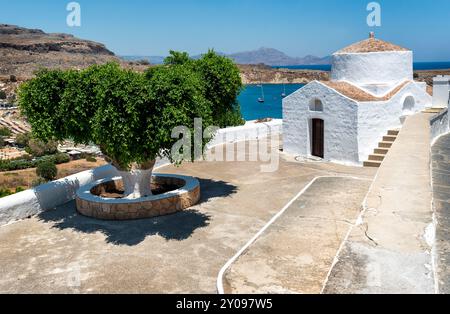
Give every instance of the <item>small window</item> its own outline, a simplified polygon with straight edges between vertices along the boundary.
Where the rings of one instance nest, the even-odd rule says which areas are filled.
[[[323,112],[323,104],[321,100],[316,98],[317,99],[312,99],[310,103],[310,111],[321,112]]]

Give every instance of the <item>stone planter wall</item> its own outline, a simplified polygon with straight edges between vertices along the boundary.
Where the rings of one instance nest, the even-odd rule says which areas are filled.
[[[76,203],[78,212],[86,216],[104,220],[127,220],[149,218],[172,214],[190,207],[198,203],[200,196],[200,186],[199,182],[196,178],[174,175],[155,175],[152,181],[158,184],[177,185],[181,187],[179,189],[159,195],[132,200],[118,198],[118,199],[105,198],[95,195],[95,193],[100,194],[101,190],[107,188],[116,187],[120,189],[122,183],[120,177],[116,177],[112,179],[104,179],[88,185],[78,191],[76,199]]]

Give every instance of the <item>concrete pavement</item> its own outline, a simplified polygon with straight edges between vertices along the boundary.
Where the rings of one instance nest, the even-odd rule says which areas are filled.
[[[194,176],[200,179],[202,188],[202,201],[188,211],[169,216],[145,220],[122,222],[100,221],[80,216],[72,203],[30,219],[0,228],[0,292],[11,293],[215,293],[217,275],[222,266],[269,220],[316,176],[329,175],[350,175],[368,179],[374,178],[375,170],[324,163],[296,163],[281,159],[278,172],[264,173],[260,171],[261,162],[200,162],[193,164],[188,163],[179,168],[169,166],[157,171],[167,173],[177,173]],[[356,202],[367,190],[367,185],[363,184],[354,188],[359,191],[348,196],[347,202]],[[323,233],[322,243],[336,242],[336,233]],[[315,216],[315,212],[311,211],[304,214]]]
[[[366,199],[366,210],[360,224],[354,227],[339,256],[339,261],[333,269],[325,288],[326,293],[435,293],[432,267],[431,246],[426,240],[428,230],[431,236],[432,217],[431,200],[432,200],[430,172],[430,132],[429,119],[431,115],[423,113],[408,117],[397,139],[383,163]]]

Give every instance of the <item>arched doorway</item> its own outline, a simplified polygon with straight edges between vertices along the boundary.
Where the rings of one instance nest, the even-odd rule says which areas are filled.
[[[324,120],[320,119],[312,119],[312,145],[311,152],[312,156],[321,157],[319,158],[324,158]]]
[[[403,115],[410,115],[414,113],[415,104],[415,100],[413,96],[407,96],[404,101],[402,111],[403,109]]]

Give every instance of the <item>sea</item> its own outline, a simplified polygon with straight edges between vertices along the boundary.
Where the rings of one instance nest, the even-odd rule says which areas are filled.
[[[289,95],[305,85],[303,84],[288,84],[284,85],[280,84],[263,84],[265,103],[259,103],[258,98],[262,97],[262,91],[260,86],[256,85],[247,85],[240,95],[239,100],[243,117],[247,121],[267,118],[282,119],[282,94],[285,90],[286,95]],[[450,69],[450,62],[417,62],[413,64],[415,70],[429,70]],[[331,65],[305,65],[303,66],[274,66],[274,68],[304,69],[313,70],[318,70],[331,71]]]

